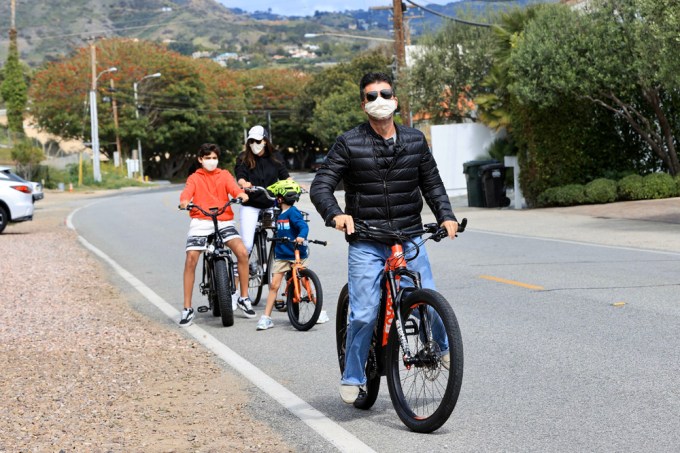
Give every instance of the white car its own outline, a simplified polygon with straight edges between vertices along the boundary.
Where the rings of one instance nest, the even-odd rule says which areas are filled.
[[[34,211],[33,185],[11,172],[8,167],[0,167],[0,233],[3,232],[8,223],[12,223],[32,220]]]

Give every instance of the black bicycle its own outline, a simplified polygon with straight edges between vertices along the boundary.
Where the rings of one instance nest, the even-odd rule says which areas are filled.
[[[232,303],[232,296],[236,290],[234,268],[234,261],[231,250],[226,247],[220,234],[217,219],[231,204],[241,204],[241,198],[233,198],[220,208],[211,208],[207,210],[190,202],[185,209],[189,211],[194,208],[213,220],[214,232],[208,236],[207,248],[203,255],[203,266],[201,283],[199,287],[202,295],[207,296],[209,306],[199,306],[197,310],[202,313],[211,310],[214,317],[221,317],[223,326],[228,327],[234,325],[234,317]]]
[[[272,243],[268,250],[267,243],[268,238],[275,236],[276,226],[276,221],[281,210],[276,204],[276,198],[271,196],[265,187],[258,186],[255,186],[244,189],[248,193],[252,193],[259,192],[264,193],[267,198],[274,203],[274,206],[260,210],[253,241],[253,246],[250,252],[249,259],[249,268],[250,272],[248,292],[252,305],[257,305],[261,299],[264,284],[269,284],[271,277],[271,265],[273,262],[273,250],[274,244]]]
[[[353,405],[359,409],[370,409],[378,398],[381,376],[386,375],[392,404],[403,423],[413,431],[424,433],[435,431],[447,421],[455,407],[461,388],[463,372],[463,348],[461,332],[454,312],[448,301],[439,292],[422,288],[420,274],[407,268],[407,263],[416,257],[421,246],[430,239],[438,242],[447,236],[447,231],[434,224],[427,224],[423,231],[409,234],[377,228],[355,219],[355,234],[363,238],[391,242],[392,255],[386,261],[381,281],[380,309],[366,365],[367,384],[365,393],[361,394]],[[348,288],[346,284],[341,291],[337,306],[336,329],[336,344],[340,371],[344,372],[346,351],[345,346],[350,310]],[[440,345],[444,337],[436,338],[436,330],[443,331],[448,342],[448,351],[442,351]],[[404,250],[408,245],[414,248],[413,256],[406,258]],[[457,232],[464,232],[468,219],[463,219]],[[410,281],[414,286],[399,285],[405,280]],[[430,235],[416,241],[413,236]]]

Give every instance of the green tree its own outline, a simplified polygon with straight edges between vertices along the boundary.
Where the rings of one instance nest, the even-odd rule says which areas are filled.
[[[481,83],[490,71],[492,61],[490,57],[493,49],[492,34],[488,28],[476,27],[451,22],[437,34],[423,38],[423,44],[425,49],[417,58],[414,65],[408,72],[408,89],[411,108],[414,113],[420,112],[427,113],[435,123],[452,122],[461,122],[465,119],[474,119],[475,106],[473,99],[480,94],[488,91]]]
[[[27,101],[27,87],[22,67],[20,63],[18,49],[16,41],[16,29],[10,30],[10,42],[8,58],[5,67],[3,80],[0,86],[0,91],[7,107],[7,111],[8,127],[10,131],[17,133],[23,133],[23,123],[24,113]]]
[[[356,82],[344,81],[340,87],[316,104],[315,117],[309,126],[309,132],[320,139],[322,143],[333,143],[337,137],[346,131],[365,121],[366,117],[359,105]]]
[[[115,96],[118,104],[119,126],[118,133],[121,138],[124,156],[131,156],[138,139],[142,142],[145,174],[169,179],[184,176],[194,163],[196,150],[203,142],[215,142],[228,151],[224,157],[229,161],[241,141],[241,118],[233,112],[244,110],[243,94],[235,73],[224,69],[211,61],[191,59],[170,51],[164,47],[143,41],[118,40],[112,39],[97,43],[97,73],[109,67],[118,67],[118,72],[102,75],[97,86],[100,95]],[[33,102],[32,114],[40,127],[60,137],[89,139],[90,131],[87,96],[91,83],[89,48],[81,48],[68,58],[49,64],[35,75],[30,91]],[[98,105],[100,140],[103,152],[112,157],[116,135],[111,105],[100,101]],[[139,82],[138,91],[139,119],[135,118],[136,107],[132,90],[134,82]],[[146,76],[160,71],[161,77],[141,80]],[[111,93],[109,87],[110,79],[114,80],[116,91]]]
[[[495,130],[505,129],[511,134],[513,129],[513,119],[512,110],[517,108],[517,103],[515,98],[508,89],[511,79],[509,72],[511,67],[509,61],[512,50],[528,22],[533,18],[538,7],[531,7],[523,9],[516,8],[500,15],[499,24],[492,27],[492,45],[491,49],[492,61],[491,67],[481,83],[485,90],[481,90],[474,100],[478,108],[477,113],[480,121]]]
[[[32,180],[34,175],[36,174],[40,163],[44,158],[44,154],[41,148],[34,146],[30,140],[24,139],[15,143],[11,153],[11,158],[15,161],[16,165],[17,173],[27,180]]]
[[[322,149],[330,146],[339,134],[365,120],[365,116],[361,112],[359,108],[360,97],[359,82],[362,76],[368,72],[389,72],[391,59],[389,51],[385,49],[378,49],[358,56],[347,63],[342,63],[326,69],[315,75],[305,86],[297,100],[296,107],[295,122],[307,125],[307,131],[318,139],[319,145]],[[333,105],[327,100],[331,98],[346,108],[341,109]],[[397,95],[402,87],[397,86]],[[344,130],[340,129],[343,125]]]
[[[680,98],[680,79],[677,75],[678,60],[669,53],[680,38],[680,28],[676,27],[679,8],[676,2],[664,0],[599,0],[593,2],[592,10],[584,13],[573,11],[563,5],[542,8],[519,39],[510,59],[513,82],[509,89],[523,103],[534,103],[543,108],[557,107],[565,96],[575,96],[603,107],[624,120],[646,146],[673,176],[680,172],[676,144],[680,131],[680,118],[677,114]]]

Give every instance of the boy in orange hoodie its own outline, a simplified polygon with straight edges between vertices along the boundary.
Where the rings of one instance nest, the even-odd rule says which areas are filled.
[[[239,186],[229,171],[217,168],[220,149],[216,144],[201,144],[197,158],[202,167],[188,177],[184,190],[180,195],[180,206],[183,210],[191,202],[204,208],[225,206],[230,197],[238,197],[244,202],[248,200],[248,196]],[[198,259],[207,246],[207,237],[214,232],[213,220],[194,209],[190,211],[191,221],[186,243],[186,258],[183,276],[184,290],[184,307],[179,326],[184,327],[191,325],[195,314],[192,305],[192,296]],[[241,295],[238,300],[238,307],[242,309],[246,317],[253,318],[255,314],[248,296],[248,284],[249,276],[248,253],[234,225],[232,208],[228,207],[218,218],[219,231],[225,243],[236,255]]]

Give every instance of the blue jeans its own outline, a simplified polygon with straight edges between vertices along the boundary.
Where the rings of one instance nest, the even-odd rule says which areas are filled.
[[[391,254],[390,246],[375,242],[365,241],[356,241],[349,244],[348,263],[348,279],[350,310],[350,317],[346,340],[346,362],[341,384],[352,385],[366,385],[365,367],[369,349],[379,311],[381,290],[380,279],[386,260]],[[420,273],[422,288],[436,289],[426,248],[421,245],[419,256],[408,264],[409,269]],[[433,326],[433,334],[442,352],[449,351],[448,342],[443,324],[437,316]],[[402,279],[401,284],[405,286],[413,286],[406,279]],[[412,256],[409,250],[408,244],[404,244],[407,257]]]

